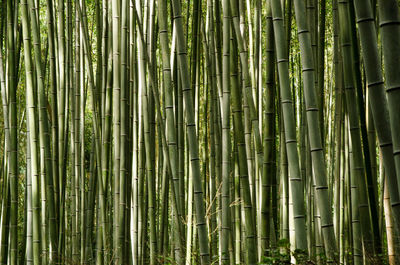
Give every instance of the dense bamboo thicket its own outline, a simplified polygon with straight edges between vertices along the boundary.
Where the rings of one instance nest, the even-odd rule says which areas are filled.
[[[74,0],[0,0],[0,159],[0,265],[47,264],[389,264],[400,264],[400,13],[398,0]]]

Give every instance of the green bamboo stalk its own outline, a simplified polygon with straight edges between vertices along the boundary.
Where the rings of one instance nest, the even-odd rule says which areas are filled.
[[[391,209],[391,204],[389,192],[388,187],[388,183],[385,178],[384,181],[384,206],[383,204],[385,219],[386,233],[387,239],[388,257],[388,261],[390,265],[395,264],[398,262],[398,256],[395,251],[395,241],[394,234],[395,232],[393,228],[393,217]]]
[[[173,200],[175,200],[176,204],[174,212],[177,217],[176,228],[174,229],[177,237],[181,236],[179,231],[183,231],[182,226],[182,207],[183,203],[180,199],[180,192],[179,185],[180,177],[178,173],[178,155],[175,119],[173,109],[172,86],[171,68],[170,67],[167,24],[165,13],[166,13],[166,9],[165,2],[158,3],[158,14],[160,30],[160,38],[162,54],[163,72],[165,96],[166,126],[167,141],[169,156],[170,169],[171,173],[173,187],[172,188],[174,196]],[[182,250],[180,249],[181,243],[179,238],[175,240],[176,246],[175,254],[177,255],[175,260],[180,260]]]
[[[39,175],[37,149],[37,144],[38,140],[37,135],[37,127],[35,121],[35,110],[36,108],[34,100],[34,87],[32,71],[33,69],[32,59],[31,55],[30,32],[28,16],[28,5],[26,0],[21,1],[21,12],[23,30],[25,67],[26,80],[27,84],[27,88],[26,92],[28,101],[27,102],[29,121],[29,131],[30,151],[31,167],[32,189],[32,203],[33,215],[32,213],[33,220],[32,224],[33,246],[33,264],[40,264],[40,258],[39,221],[40,217],[39,206],[38,181]]]
[[[32,190],[31,163],[31,156],[30,143],[31,142],[27,141],[27,152],[26,161],[27,165],[26,176],[26,187],[27,191],[26,198],[26,205],[27,211],[26,220],[27,224],[26,233],[26,245],[25,254],[26,264],[31,265],[33,262],[33,255],[32,251],[33,249],[32,244],[33,246],[32,236],[33,238],[32,231],[32,225],[28,225],[32,223]],[[27,126],[27,137],[29,140],[29,129]],[[29,118],[27,115],[27,121],[29,125]],[[28,93],[26,93],[26,98],[28,95]]]
[[[58,220],[59,214],[55,209],[59,209],[59,172],[58,167],[59,163],[58,140],[58,113],[57,90],[57,78],[56,73],[57,71],[55,58],[56,58],[54,26],[53,15],[53,5],[52,1],[47,1],[47,17],[49,33],[48,39],[49,47],[50,58],[49,69],[49,82],[51,93],[51,104],[52,108],[51,117],[51,139],[52,159],[52,173],[54,188],[54,214],[56,218],[53,222],[55,221],[56,227],[55,235],[57,235],[59,219]],[[52,251],[57,251],[56,247]],[[57,244],[59,242],[53,242]]]
[[[83,69],[81,61],[83,57],[83,50],[81,46],[82,43],[81,38],[81,32],[80,27],[81,19],[78,15],[78,4],[75,8],[76,19],[75,24],[75,62],[74,89],[73,91],[71,115],[73,116],[73,123],[71,127],[71,140],[73,144],[71,151],[71,155],[73,156],[73,162],[74,172],[72,175],[72,183],[71,187],[72,191],[73,216],[72,229],[72,259],[76,261],[80,261],[79,249],[80,237],[79,239],[80,228],[79,221],[80,214],[79,214],[81,206],[79,200],[80,194],[79,189],[82,170],[81,169],[81,139],[80,135],[81,133],[80,128],[82,115],[79,113],[84,110],[80,108],[81,97],[85,96],[81,93],[84,89],[82,83],[84,82],[82,73]]]
[[[261,183],[261,224],[260,222],[261,230],[261,254],[260,252],[261,257],[267,255],[266,250],[270,247],[271,210],[271,185],[274,171],[273,170],[274,164],[273,151],[275,138],[274,136],[275,92],[274,94],[275,86],[274,73],[275,68],[273,30],[271,3],[268,1],[266,4],[267,20],[266,31],[267,38],[266,53],[267,51],[266,59],[267,63],[266,68],[266,77],[265,102],[264,125],[264,158],[263,173]]]
[[[171,164],[171,160],[168,153],[172,150],[167,150],[167,142],[165,134],[165,128],[163,116],[161,110],[159,99],[160,97],[157,88],[154,86],[157,82],[153,74],[149,75],[150,86],[152,91],[151,92],[153,96],[148,99],[154,100],[155,106],[156,108],[158,121],[160,125],[161,139],[163,148],[163,155],[165,156],[167,163],[167,170],[168,174],[172,174]],[[176,232],[177,240],[177,247],[178,261],[180,258],[180,249],[182,248],[182,244],[181,240],[182,234],[180,225],[180,221],[178,215],[175,215]],[[148,53],[145,48],[144,39],[143,28],[140,22],[138,20],[138,24],[140,33],[140,40],[143,48],[143,54],[148,56]],[[177,204],[174,185],[172,188],[172,204],[174,210],[177,211]],[[154,67],[152,63],[154,61],[149,60],[149,56],[145,57],[147,60],[150,73],[154,73]],[[136,16],[139,17],[137,13],[136,11]]]
[[[58,16],[57,39],[57,48],[58,52],[57,56],[58,68],[58,81],[57,85],[59,95],[57,95],[58,101],[58,115],[59,129],[58,131],[59,147],[58,149],[59,153],[58,157],[60,162],[59,167],[59,186],[61,198],[60,199],[61,204],[64,205],[65,198],[64,197],[65,191],[66,175],[65,142],[66,131],[65,128],[66,124],[65,115],[66,93],[65,91],[66,87],[65,72],[66,74],[65,63],[65,52],[66,48],[65,39],[65,24],[64,1],[58,1],[57,10]],[[60,210],[63,211],[65,207],[60,207]],[[60,216],[64,215],[61,211]]]
[[[131,237],[130,235],[131,249],[131,257],[132,263],[138,264],[138,175],[139,171],[138,160],[139,154],[138,145],[139,141],[138,109],[138,97],[137,95],[138,87],[136,82],[134,82],[137,77],[136,56],[136,44],[135,40],[136,36],[136,17],[134,16],[135,10],[134,2],[130,2],[130,20],[129,29],[130,27],[129,36],[129,56],[130,71],[129,73],[130,89],[132,96],[131,102],[132,130],[132,148],[133,152],[132,157],[132,165],[131,196],[131,213],[130,213],[133,224],[130,228]]]
[[[239,173],[238,152],[237,147],[234,148],[235,168],[235,176],[234,174],[235,181],[234,185],[235,201],[236,202],[234,219],[235,225],[234,227],[235,231],[234,236],[235,234],[235,243],[234,247],[235,257],[234,264],[241,264],[241,236],[240,215],[240,205],[238,202],[240,199],[240,178]],[[233,46],[232,44],[232,48],[234,48]]]
[[[112,84],[112,56],[110,47],[111,40],[108,36],[109,27],[108,14],[108,6],[107,2],[103,2],[102,45],[102,53],[107,59],[103,61],[102,70],[103,74],[102,83],[103,98],[102,118],[103,120],[101,130],[101,162],[97,162],[101,164],[101,183],[99,186],[99,208],[101,216],[101,226],[103,251],[108,249],[110,242],[109,242],[107,217],[106,219],[104,215],[107,206],[105,202],[107,197],[107,185],[109,178],[111,165],[109,159],[111,147],[111,106]],[[107,254],[107,250],[103,253],[104,263],[106,263],[108,259]]]
[[[317,94],[315,94],[319,96],[318,109],[319,107],[319,124],[321,132],[321,136],[322,146],[325,147],[325,133],[326,135],[324,123],[325,103],[324,104],[325,98],[325,81],[324,83],[325,77],[325,40],[326,18],[326,0],[321,0],[319,5],[318,16],[319,14],[318,23],[318,42],[317,61],[318,85]]]
[[[198,149],[197,134],[195,128],[195,124],[192,95],[190,83],[190,76],[187,64],[186,48],[181,13],[181,6],[179,1],[175,0],[172,2],[174,18],[175,18],[174,22],[176,27],[177,39],[178,61],[180,66],[180,70],[182,83],[182,88],[184,100],[187,125],[186,124],[189,148],[194,190],[194,198],[196,210],[196,223],[198,231],[199,240],[200,254],[202,264],[208,264],[210,261],[210,255],[208,241],[208,233],[205,221],[205,211],[202,186],[200,176],[200,171]]]
[[[119,1],[112,1],[112,48],[113,58],[112,62],[113,66],[113,81],[112,104],[112,134],[114,144],[113,157],[113,174],[114,180],[113,191],[114,195],[113,216],[113,248],[116,264],[121,263],[120,249],[121,245],[119,241],[119,231],[120,227],[118,222],[119,218],[120,182],[120,109],[120,80],[121,76],[120,70],[121,66],[120,61],[120,50],[121,46],[120,33],[120,6]]]
[[[221,207],[222,221],[221,246],[222,264],[229,264],[228,246],[230,231],[230,214],[229,205],[230,203],[229,188],[231,150],[230,127],[230,52],[230,25],[231,23],[229,1],[228,0],[224,0],[222,4],[223,16],[223,48],[222,71],[222,89],[223,91],[221,111],[222,131],[222,170]]]
[[[380,239],[378,219],[377,201],[374,196],[375,196],[374,185],[373,186],[374,181],[372,180],[371,159],[369,155],[369,147],[367,130],[366,125],[366,120],[364,95],[363,88],[365,85],[365,78],[363,82],[362,79],[361,66],[360,59],[359,42],[357,38],[356,29],[356,17],[354,7],[353,1],[349,8],[350,14],[351,36],[352,42],[353,60],[356,84],[356,90],[358,103],[358,107],[360,115],[360,124],[362,140],[362,145],[363,155],[365,162],[364,164],[367,184],[368,196],[368,200],[370,208],[372,228],[373,233],[374,249],[379,255],[380,251],[381,239]]]
[[[1,264],[6,264],[8,256],[8,235],[9,211],[8,207],[9,201],[9,189],[8,164],[8,158],[10,150],[10,140],[9,121],[8,100],[5,73],[3,66],[3,56],[1,51],[0,53],[0,83],[2,102],[4,129],[5,138],[4,139],[4,153],[3,157],[4,163],[2,173],[2,182],[1,189],[2,193],[1,202],[1,223],[0,260]],[[1,45],[3,37],[1,34],[0,39]]]
[[[35,9],[39,6],[34,6],[33,1],[28,1],[31,16],[32,36],[34,47],[36,71],[37,75],[38,95],[39,119],[40,151],[41,149],[41,182],[42,190],[41,195],[48,204],[46,207],[49,213],[49,236],[50,234],[49,242],[52,252],[49,258],[51,264],[55,258],[56,242],[56,230],[55,213],[54,196],[51,155],[49,136],[50,135],[46,108],[47,104],[47,100],[45,92],[44,81],[44,74],[43,65],[41,61],[41,53],[39,29],[36,19],[32,19],[35,17]],[[45,236],[47,232],[43,231],[42,240],[42,251],[46,253],[46,240]],[[42,216],[43,223],[46,225],[46,216]],[[46,215],[44,209],[42,209],[42,215]],[[43,258],[45,263],[47,253]],[[45,207],[43,203],[41,207]]]
[[[125,257],[124,245],[125,239],[125,207],[127,203],[126,198],[127,193],[126,182],[128,178],[128,157],[127,153],[128,147],[128,130],[129,126],[128,121],[128,90],[129,92],[128,83],[128,68],[127,70],[128,53],[127,46],[129,17],[128,16],[128,4],[126,0],[123,0],[121,8],[121,48],[120,47],[121,55],[121,92],[120,101],[121,99],[120,108],[120,142],[120,164],[119,168],[120,172],[120,181],[119,185],[120,187],[119,216],[119,241],[121,245],[119,250],[120,262],[125,264],[127,261],[127,257]]]
[[[381,29],[382,48],[384,59],[384,63],[386,83],[386,94],[388,102],[388,106],[393,145],[393,153],[395,162],[398,188],[400,191],[400,182],[399,184],[400,176],[400,137],[398,133],[399,130],[400,118],[397,114],[399,111],[400,90],[397,89],[400,77],[396,65],[400,57],[400,53],[395,48],[400,39],[400,26],[397,24],[400,20],[399,9],[396,1],[389,0],[387,1],[378,1],[379,15],[379,25]]]
[[[80,92],[79,102],[76,102],[79,117],[78,132],[77,139],[78,137],[79,146],[76,152],[77,152],[79,161],[78,162],[80,171],[76,178],[77,180],[77,201],[79,212],[79,216],[77,216],[79,223],[79,249],[80,255],[79,259],[81,263],[86,263],[85,248],[85,231],[86,221],[85,217],[86,207],[86,185],[85,181],[86,177],[85,148],[85,119],[86,91],[86,77],[85,79],[86,67],[84,45],[83,46],[84,39],[79,37],[80,47],[79,45],[80,50],[79,54],[80,58],[79,60],[80,64],[79,66],[80,70],[80,83],[77,88]],[[86,10],[85,1],[80,1],[83,17],[81,23],[83,23],[83,21],[86,17]],[[82,37],[82,30],[78,32]]]
[[[93,118],[93,124],[94,138],[97,147],[101,146],[100,145],[100,133],[99,110],[98,112],[99,107],[96,103],[99,101],[94,97],[97,95],[93,71],[93,66],[91,56],[91,51],[90,47],[88,43],[89,39],[88,34],[87,20],[86,17],[83,17],[82,6],[77,5],[78,16],[81,22],[80,27],[83,34],[83,42],[85,59],[86,59],[88,67],[88,84],[90,91],[91,98],[91,103]],[[95,149],[95,155],[97,163],[96,164],[98,168],[97,170],[100,171],[101,151],[99,147]],[[105,207],[101,207],[101,214],[102,222],[105,223],[105,217],[106,219],[105,211]],[[105,205],[105,201],[100,200],[100,205]],[[100,189],[102,189],[102,185],[99,185]],[[100,190],[100,195],[104,192]],[[105,231],[102,232],[105,233]],[[105,238],[105,236],[102,237]]]
[[[179,178],[178,173],[177,140],[175,125],[175,121],[173,105],[172,88],[172,80],[170,63],[169,56],[169,45],[166,16],[163,15],[168,11],[164,1],[160,1],[157,6],[158,8],[159,29],[161,48],[162,53],[163,75],[163,81],[165,92],[165,99],[166,121],[168,141],[169,155],[171,158],[171,166],[173,183],[175,187],[175,191],[178,210],[177,214],[180,219],[181,217],[182,201],[179,200]]]
[[[284,32],[282,17],[282,10],[279,1],[274,0],[271,2],[273,19],[276,52],[277,56],[280,88],[285,134],[285,140],[289,164],[290,182],[292,197],[295,198],[293,207],[295,220],[294,221],[296,237],[296,248],[304,250],[307,249],[307,243],[305,219],[304,196],[302,191],[303,187],[299,166],[299,161],[297,147],[295,124],[291,93],[290,89],[288,71],[288,63],[286,49],[286,42]]]
[[[14,6],[12,0],[7,0],[7,44],[8,52],[7,56],[8,70],[8,93],[9,115],[9,129],[10,151],[8,156],[10,195],[11,204],[10,213],[10,264],[17,264],[18,256],[18,239],[17,235],[18,215],[18,176],[17,143],[17,104],[16,100],[17,88],[15,56],[14,18]]]
[[[236,145],[238,149],[239,174],[240,180],[240,195],[241,205],[244,209],[244,220],[241,220],[245,223],[244,231],[245,229],[246,247],[246,262],[249,264],[256,264],[257,259],[256,233],[254,224],[251,199],[247,163],[247,156],[245,146],[245,140],[242,116],[243,109],[242,108],[241,99],[239,89],[240,85],[238,79],[237,64],[234,63],[238,61],[236,50],[232,50],[231,54],[233,57],[231,68],[232,68],[231,74],[232,108],[234,131],[234,137]],[[236,48],[236,45],[231,45]]]
[[[314,182],[316,186],[316,198],[317,204],[321,217],[321,228],[323,235],[324,243],[327,254],[328,262],[333,262],[336,249],[336,242],[333,227],[333,219],[330,209],[331,203],[328,192],[328,179],[325,164],[324,150],[322,141],[320,123],[318,114],[319,112],[318,103],[316,99],[316,89],[314,85],[315,72],[312,57],[311,35],[308,30],[306,18],[305,19],[306,8],[303,1],[298,1],[294,0],[296,18],[301,54],[305,102],[310,148],[314,173]]]
[[[399,194],[396,188],[398,186],[395,169],[395,163],[393,153],[392,137],[390,128],[389,113],[387,105],[387,99],[384,92],[384,85],[382,71],[381,71],[379,54],[377,44],[376,32],[372,9],[370,3],[361,4],[358,0],[354,2],[361,42],[362,53],[365,64],[366,77],[368,85],[368,97],[378,138],[382,152],[383,161],[389,184],[388,189],[391,199],[392,208],[395,220],[400,220],[399,198]],[[397,237],[400,230],[399,222],[395,230],[395,237]]]
[[[145,43],[140,41],[138,45],[139,53],[139,61],[140,59],[139,68],[139,87],[141,99],[142,107],[143,122],[144,134],[145,150],[146,158],[145,157],[147,176],[148,210],[150,225],[150,264],[156,264],[157,247],[156,242],[155,203],[156,205],[155,196],[155,165],[152,164],[151,143],[151,132],[150,123],[151,119],[149,103],[150,103],[146,85],[146,80],[145,76],[146,72],[147,59],[145,49]],[[140,12],[139,13],[138,22],[141,23],[146,20],[141,18]],[[150,75],[153,73],[149,73]]]
[[[245,101],[249,107],[249,116],[251,120],[253,136],[255,139],[255,148],[257,155],[258,164],[259,168],[256,170],[260,171],[262,170],[263,156],[263,151],[261,138],[260,133],[260,128],[253,97],[252,90],[251,73],[248,66],[247,50],[245,49],[246,45],[239,24],[239,15],[242,15],[238,11],[237,3],[231,1],[231,11],[234,31],[235,33],[234,35],[237,40],[239,53],[240,53],[240,61],[242,65],[243,76],[244,82]]]
[[[219,163],[220,161],[220,125],[218,117],[219,103],[217,99],[217,92],[218,88],[217,85],[218,79],[217,66],[218,62],[216,58],[215,40],[216,38],[215,34],[213,4],[211,0],[208,1],[209,19],[209,32],[208,36],[209,44],[208,49],[211,67],[206,67],[211,71],[210,94],[210,147],[211,151],[210,158],[210,182],[209,180],[210,189],[211,213],[212,211],[210,231],[216,235],[212,237],[211,246],[211,253],[213,260],[218,256],[217,235],[218,228],[217,219],[217,184],[219,181],[221,174]]]
[[[367,253],[372,253],[373,249],[372,241],[373,237],[371,233],[371,225],[366,185],[364,165],[362,157],[361,136],[359,122],[358,110],[355,105],[356,99],[353,70],[351,43],[349,16],[348,1],[339,1],[339,6],[340,36],[342,48],[344,78],[344,82],[346,97],[347,109],[349,116],[349,123],[352,151],[352,166],[351,183],[352,191],[351,193],[352,207],[353,239],[354,261],[357,264],[362,263],[360,235],[358,231],[361,229]]]

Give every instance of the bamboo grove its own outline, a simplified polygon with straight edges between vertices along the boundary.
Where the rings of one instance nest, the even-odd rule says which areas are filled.
[[[400,264],[400,16],[398,0],[101,0],[0,0],[0,158],[0,264],[357,264]]]

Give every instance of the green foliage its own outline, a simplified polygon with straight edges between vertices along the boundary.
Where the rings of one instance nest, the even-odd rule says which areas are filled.
[[[158,264],[171,265],[173,265],[177,264],[174,258],[169,256],[158,256],[157,260]]]
[[[265,265],[282,264],[291,264],[291,255],[295,258],[297,264],[315,264],[310,258],[305,250],[296,249],[292,252],[290,248],[290,244],[289,240],[284,238],[278,241],[276,248],[271,248],[266,250],[266,256],[263,256],[259,264]],[[321,260],[327,260],[326,259],[318,259]]]

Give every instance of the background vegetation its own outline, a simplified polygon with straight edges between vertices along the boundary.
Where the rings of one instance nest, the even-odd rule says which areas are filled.
[[[356,264],[400,264],[400,236],[400,16],[398,0],[169,0],[75,0],[1,0],[0,5],[0,89],[2,106],[0,110],[0,264]]]

